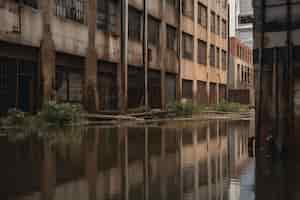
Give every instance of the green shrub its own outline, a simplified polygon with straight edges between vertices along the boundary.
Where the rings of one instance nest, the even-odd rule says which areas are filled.
[[[2,124],[5,126],[20,126],[24,125],[26,120],[25,113],[15,108],[11,109],[10,109],[7,114],[7,117],[2,120]]]
[[[61,126],[74,124],[79,122],[82,120],[81,115],[83,111],[80,105],[73,104],[67,103],[57,103],[54,101],[50,101],[46,103],[45,103],[41,111],[41,112],[38,113],[37,117],[44,122],[50,125],[56,125]]]
[[[180,101],[182,102],[177,101],[169,104],[167,107],[168,110],[172,112],[174,112],[178,115],[189,115],[193,114],[193,111],[194,113],[196,107],[193,105],[192,101],[187,100],[185,101]]]
[[[215,106],[215,110],[221,112],[238,112],[242,111],[243,107],[242,105],[238,103],[235,103],[223,101],[221,102]]]

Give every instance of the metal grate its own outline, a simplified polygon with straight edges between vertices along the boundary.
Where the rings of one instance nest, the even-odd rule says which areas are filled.
[[[85,0],[55,0],[55,8],[56,16],[63,17],[80,23],[84,23],[85,19],[85,11],[86,5]]]

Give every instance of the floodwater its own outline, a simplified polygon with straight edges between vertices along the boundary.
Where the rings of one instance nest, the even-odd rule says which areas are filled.
[[[255,161],[251,149],[248,145],[248,138],[254,135],[253,121],[215,121],[189,122],[171,122],[160,124],[153,124],[142,126],[94,127],[71,130],[54,131],[50,133],[34,135],[20,133],[0,137],[0,153],[1,157],[0,170],[0,200],[7,200],[197,200],[255,200]]]

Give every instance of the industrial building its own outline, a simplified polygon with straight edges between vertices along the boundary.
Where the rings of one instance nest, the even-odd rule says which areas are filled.
[[[256,80],[257,96],[256,102],[257,112],[256,111],[257,129],[256,144],[267,149],[272,150],[272,152],[278,152],[282,155],[287,152],[290,152],[287,155],[298,155],[300,141],[299,132],[300,128],[299,124],[300,116],[300,73],[299,62],[300,42],[299,38],[300,30],[300,2],[295,0],[254,0],[255,20],[255,47],[254,60],[257,70]],[[294,159],[298,159],[298,156],[295,156]]]
[[[38,110],[45,101],[54,99],[61,102],[71,102],[82,103],[88,111],[126,111],[133,108],[158,108],[165,109],[168,103],[184,98],[190,99],[197,103],[216,103],[226,96],[228,43],[228,4],[226,0],[152,0],[145,4],[143,0],[24,0],[0,0],[0,7],[0,112],[4,112],[13,107],[32,112]]]
[[[237,38],[231,36],[230,41],[230,52],[228,72],[228,100],[232,102],[237,102],[242,104],[255,105],[254,88],[254,73],[253,56],[252,49],[250,48],[244,43]]]

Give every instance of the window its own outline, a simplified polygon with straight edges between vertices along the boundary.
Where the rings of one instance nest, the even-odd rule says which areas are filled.
[[[194,13],[193,0],[182,0],[182,11],[183,15],[188,17],[192,19],[193,19],[194,15]]]
[[[245,16],[239,16],[238,19],[239,20],[239,24],[249,24],[254,22],[254,18],[253,15],[247,15]]]
[[[241,69],[240,64],[237,64],[237,78],[238,82],[241,82],[241,74],[240,69],[241,71],[240,67]]]
[[[150,16],[148,16],[148,40],[150,44],[155,45],[155,46],[159,44],[159,36],[160,32],[159,34],[160,23],[159,21]]]
[[[167,4],[172,6],[173,7],[177,8],[178,7],[177,4],[178,6],[177,2],[179,1],[175,0],[166,0]]]
[[[0,91],[3,90],[7,90],[8,88],[8,66],[2,63],[1,65],[0,63]]]
[[[217,24],[216,27],[217,25],[216,30],[217,35],[220,35],[220,16],[217,16]]]
[[[167,48],[172,50],[177,51],[177,33],[176,28],[175,28],[171,26],[167,25]]]
[[[117,13],[118,9],[117,3],[114,1],[101,0],[97,0],[97,28],[102,30],[105,31],[110,32],[117,33],[117,23],[118,17],[117,19],[118,14]]]
[[[24,4],[37,9],[38,7],[38,5],[37,0],[23,0],[23,2]]]
[[[198,3],[198,25],[199,23],[202,27],[207,28],[207,7],[206,7],[200,3]]]
[[[187,59],[193,60],[193,54],[194,50],[193,41],[193,36],[185,33],[184,32],[182,36],[183,44],[183,57]]]
[[[222,50],[222,69],[225,70],[227,69],[227,55],[226,51]]]
[[[128,12],[128,38],[132,40],[135,40],[140,41],[141,39],[141,21],[142,13],[135,9],[136,8],[129,7]]]
[[[219,68],[220,68],[220,50],[217,46],[216,51],[216,67]]]
[[[207,63],[207,43],[201,40],[198,40],[198,63],[201,64],[206,65]]]
[[[85,9],[85,1],[83,0],[55,0],[56,4],[55,2],[56,8],[55,6],[56,16],[63,17],[67,19],[68,19],[79,22],[80,23],[84,23]]]
[[[222,36],[225,40],[227,36],[227,25],[226,20],[223,19],[222,22]]]
[[[215,33],[216,32],[216,28],[215,30],[216,27],[216,23],[215,25],[216,18],[215,20],[216,17],[214,12],[212,10],[211,15],[211,32]]]
[[[210,64],[213,68],[215,65],[215,47],[216,46],[212,45],[210,47]]]

